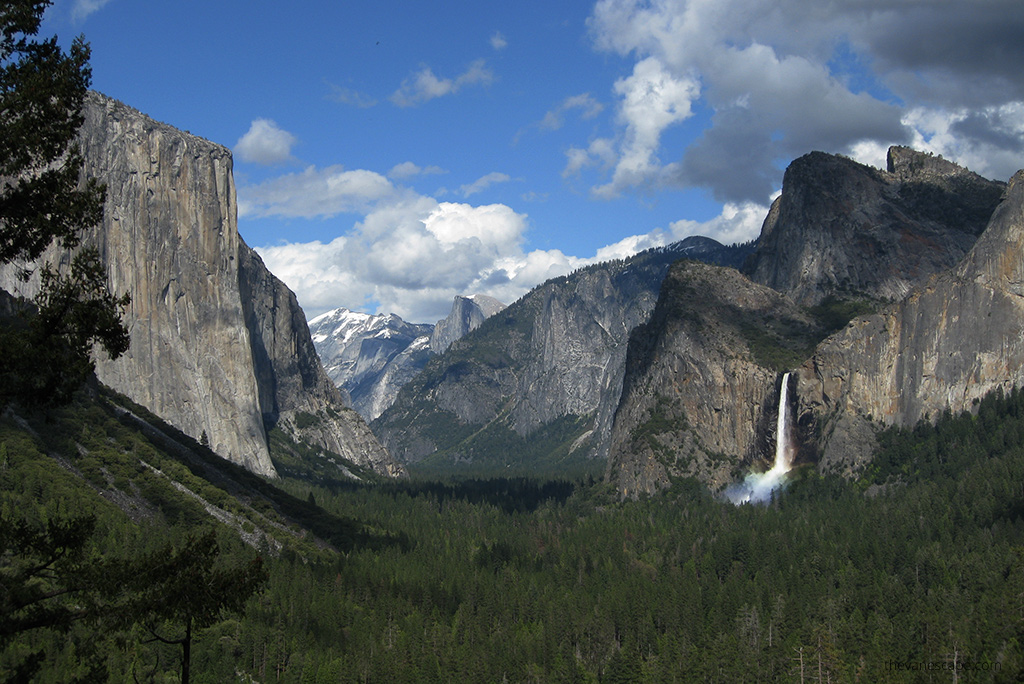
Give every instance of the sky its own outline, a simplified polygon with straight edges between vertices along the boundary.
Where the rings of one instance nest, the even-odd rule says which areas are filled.
[[[472,2],[265,0],[53,0],[40,34],[68,43],[79,33],[92,45],[93,87],[159,120],[232,149],[241,236],[295,293],[309,318],[339,306],[371,313],[395,313],[412,322],[433,322],[447,315],[454,295],[484,293],[510,303],[547,278],[693,235],[706,235],[727,244],[755,239],[790,161],[813,150],[843,154],[884,169],[886,148],[897,143],[942,155],[992,179],[1006,180],[1024,164],[1024,7],[1022,0],[642,0]]]

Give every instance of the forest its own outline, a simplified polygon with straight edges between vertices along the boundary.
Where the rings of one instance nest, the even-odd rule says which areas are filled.
[[[237,468],[203,481],[195,464],[181,463],[117,416],[113,400],[83,399],[61,411],[19,423],[6,417],[0,437],[1,515],[39,525],[85,514],[95,518],[79,567],[104,559],[136,559],[185,548],[207,533],[218,542],[208,562],[219,568],[246,568],[258,556],[266,578],[243,605],[225,606],[193,636],[191,681],[322,682],[419,681],[600,682],[939,681],[1016,681],[1024,670],[1024,391],[988,397],[971,413],[880,434],[881,449],[871,467],[855,482],[820,476],[808,466],[768,505],[731,506],[692,481],[678,481],[665,495],[622,503],[603,482],[514,479],[365,484],[285,479],[283,492],[239,493]],[[172,618],[125,619],[125,596],[96,592],[90,618],[5,638],[0,670],[7,679],[28,653],[45,653],[33,681],[180,681],[180,649],[147,636],[176,627]],[[321,527],[318,534],[267,535],[246,545],[239,530],[262,524],[276,511]],[[225,511],[262,510],[237,528],[217,522],[196,503],[215,499]],[[203,492],[199,500],[156,485],[141,460]],[[135,517],[109,502],[116,491],[144,493]],[[332,528],[342,531],[329,545],[322,540]],[[11,568],[9,549],[0,572]]]

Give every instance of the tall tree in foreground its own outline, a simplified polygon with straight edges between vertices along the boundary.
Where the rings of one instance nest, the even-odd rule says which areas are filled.
[[[81,180],[83,159],[74,139],[84,120],[81,109],[91,78],[88,44],[79,36],[65,54],[55,38],[37,39],[43,14],[53,0],[14,0],[0,3],[0,264],[21,264],[24,280],[31,275],[25,265],[40,258],[55,240],[66,250],[78,247],[81,231],[102,221],[105,190],[95,179]],[[47,404],[64,402],[95,368],[89,354],[97,343],[114,359],[128,349],[128,331],[120,321],[128,296],[117,297],[107,289],[105,273],[96,250],[80,250],[66,274],[43,266],[40,293],[35,302],[39,315],[12,315],[16,307],[5,299],[6,324],[0,327],[0,407],[14,401],[26,404]]]
[[[153,553],[109,568],[108,577],[125,596],[122,604],[109,609],[111,615],[120,617],[125,627],[134,624],[143,628],[145,642],[156,642],[181,648],[181,683],[186,684],[190,681],[192,643],[199,632],[217,623],[227,613],[243,613],[246,601],[263,587],[268,577],[258,556],[248,563],[231,564],[223,560],[215,532],[211,530],[200,536],[190,536],[179,549],[169,544]]]

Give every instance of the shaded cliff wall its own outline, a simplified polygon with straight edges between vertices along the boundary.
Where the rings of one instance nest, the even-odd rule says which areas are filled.
[[[250,334],[260,409],[265,426],[277,426],[295,439],[310,442],[361,465],[367,465],[378,473],[394,476],[404,474],[404,470],[396,465],[362,419],[344,403],[341,393],[325,372],[313,344],[305,316],[293,292],[267,269],[256,252],[242,243],[239,255],[240,293],[247,328]]]
[[[733,269],[681,261],[672,267],[662,286],[660,297],[649,322],[637,328],[630,337],[622,395],[615,415],[606,477],[624,498],[656,493],[678,477],[694,477],[714,490],[737,477],[740,470],[756,462],[771,461],[771,445],[766,438],[776,410],[780,371],[765,359],[799,357],[803,345],[817,336],[817,323],[783,294],[752,282]]]
[[[933,274],[957,265],[984,229],[1003,192],[1005,184],[983,178],[944,159],[902,147],[890,148],[885,172],[836,155],[814,152],[793,161],[785,173],[783,190],[766,217],[755,253],[743,269],[753,280],[787,294],[802,305],[818,304],[830,295],[897,301]]]

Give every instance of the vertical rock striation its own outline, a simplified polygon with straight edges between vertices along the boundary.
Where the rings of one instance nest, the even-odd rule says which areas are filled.
[[[488,318],[504,309],[506,305],[491,297],[480,294],[468,296],[455,296],[449,315],[436,323],[430,337],[430,350],[435,353],[443,353],[454,342],[477,328]]]
[[[777,402],[779,370],[770,361],[775,358],[800,357],[801,349],[818,335],[818,324],[786,296],[746,279],[735,270],[686,261],[675,264],[664,281],[656,307],[649,322],[636,328],[630,337],[622,392],[614,420],[606,477],[624,499],[657,492],[679,477],[693,477],[715,490],[736,477],[740,466],[771,462],[773,451],[766,438]]]
[[[670,264],[687,256],[721,262],[741,262],[748,253],[744,248],[729,248],[702,237],[690,239],[619,261],[597,264],[544,283],[448,347],[400,392],[395,404],[373,423],[377,433],[400,462],[415,462],[437,453],[450,463],[490,461],[492,468],[533,468],[542,461],[554,471],[569,459],[606,459],[614,414],[621,391],[629,332],[649,317]]]
[[[309,329],[318,354],[332,382],[348,393],[353,408],[366,420],[373,420],[392,404],[400,388],[424,367],[430,356],[429,341],[433,325],[408,323],[395,314],[372,315],[339,308],[318,316],[309,322]]]
[[[824,342],[801,370],[799,388],[802,410],[815,414],[824,426],[822,450],[824,468],[852,474],[867,461],[874,443],[871,425],[911,425],[925,417],[935,418],[940,412],[970,410],[975,400],[996,389],[1024,385],[1024,172],[1017,172],[985,231],[958,267],[937,276],[902,301],[873,315],[857,319],[841,332]]]
[[[231,153],[227,149],[155,121],[124,104],[90,92],[84,110],[85,122],[79,134],[87,173],[108,185],[104,222],[83,235],[83,244],[97,247],[107,268],[113,292],[132,294],[126,321],[131,335],[131,349],[116,361],[99,358],[96,372],[100,381],[123,393],[198,440],[205,435],[215,452],[260,474],[274,476],[263,419],[286,420],[297,411],[339,414],[339,427],[325,429],[318,442],[359,463],[390,464],[387,454],[350,412],[344,413],[335,389],[323,376],[294,296],[267,271],[238,235]],[[27,297],[36,294],[38,282],[19,283],[10,267],[0,277],[0,286]],[[71,256],[52,248],[43,260],[66,264]],[[367,432],[343,445],[342,434]]]

